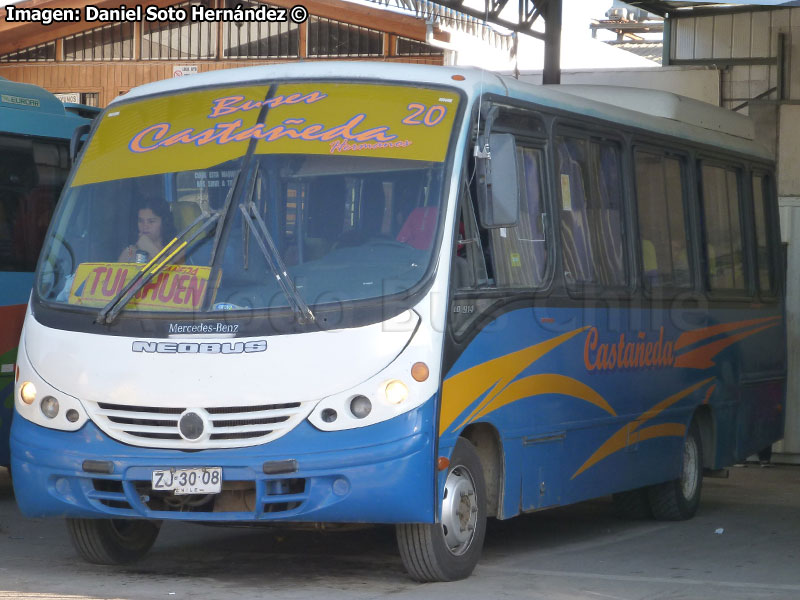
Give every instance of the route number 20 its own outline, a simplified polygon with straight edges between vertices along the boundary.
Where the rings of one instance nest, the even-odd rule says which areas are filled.
[[[408,125],[418,125],[423,124],[430,127],[439,124],[443,119],[446,114],[447,110],[444,106],[436,105],[429,107],[419,103],[411,103],[406,107],[412,113],[403,119],[402,123]]]

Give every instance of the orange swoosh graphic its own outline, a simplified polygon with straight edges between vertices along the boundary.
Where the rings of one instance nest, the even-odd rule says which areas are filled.
[[[777,326],[780,322],[775,322],[761,327],[730,336],[705,345],[689,351],[675,358],[674,363],[674,367],[680,367],[700,369],[705,369],[715,365],[713,359],[716,355],[727,347],[742,339],[770,328]]]
[[[716,384],[712,384],[708,389],[706,392],[703,402],[703,404],[708,404],[711,396],[716,387]]]
[[[571,479],[576,477],[605,458],[629,445],[629,436],[647,421],[653,418],[671,406],[716,378],[710,377],[682,390],[660,402],[629,423],[627,423],[615,433],[593,453],[591,457],[574,473]],[[661,425],[646,428],[638,432],[637,439],[641,439],[642,434],[648,430],[648,437],[642,439],[651,439],[657,435],[676,435],[672,433],[663,433],[663,431],[674,431],[667,429],[663,429]]]
[[[465,409],[486,391],[490,390],[484,399],[460,425],[470,421],[513,381],[525,368],[555,348],[589,328],[586,326],[566,333],[551,339],[507,355],[502,356],[474,366],[444,381],[442,388],[442,401],[439,430],[440,434],[448,429]]]
[[[665,423],[644,428],[639,431],[637,436],[639,441],[643,441],[660,437],[674,436],[677,437],[684,437],[686,430],[686,426],[679,423]]]
[[[615,417],[616,413],[606,400],[592,388],[577,380],[566,376],[555,374],[540,374],[530,376],[516,381],[510,384],[498,394],[494,398],[489,404],[484,404],[482,409],[466,422],[475,420],[508,404],[526,397],[548,394],[560,394],[573,397],[593,404]]]
[[[681,334],[675,344],[674,349],[677,350],[708,338],[724,333],[738,329],[742,329],[771,321],[777,321],[781,319],[781,316],[774,316],[745,321],[721,324],[691,331]]]

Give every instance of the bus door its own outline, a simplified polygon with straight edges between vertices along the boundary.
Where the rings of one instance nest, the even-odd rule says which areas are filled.
[[[452,437],[467,428],[491,428],[500,438],[504,466],[503,505],[498,507],[497,514],[505,519],[523,510],[531,510],[562,503],[565,437],[563,422],[569,420],[569,401],[554,391],[542,393],[542,384],[557,365],[546,356],[537,361],[537,346],[563,333],[540,321],[536,305],[547,292],[549,273],[548,207],[545,162],[544,126],[534,114],[520,111],[501,112],[494,125],[501,132],[513,122],[516,126],[511,159],[516,165],[517,215],[513,223],[490,223],[478,191],[472,163],[468,166],[459,209],[452,270],[451,296],[440,429],[442,446],[452,442]],[[492,161],[497,161],[497,149],[492,145]]]

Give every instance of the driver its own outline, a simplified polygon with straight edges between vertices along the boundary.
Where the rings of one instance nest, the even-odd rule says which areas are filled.
[[[147,262],[154,257],[175,234],[172,218],[169,206],[165,201],[152,197],[148,197],[143,200],[138,210],[137,229],[138,238],[135,243],[127,246],[123,249],[117,262]]]

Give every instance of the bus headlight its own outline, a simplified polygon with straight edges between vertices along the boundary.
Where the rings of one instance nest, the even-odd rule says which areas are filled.
[[[401,356],[388,366],[357,385],[334,393],[321,399],[307,417],[309,422],[319,431],[337,431],[367,427],[387,421],[416,409],[436,396],[439,383],[438,373],[430,373],[420,381],[409,375],[414,364],[422,364],[419,360],[427,349],[410,352],[411,356]],[[401,427],[407,426],[410,421],[402,421]]]
[[[390,404],[395,405],[403,404],[408,398],[409,392],[407,387],[401,380],[391,380],[385,385],[384,392],[386,401]]]
[[[58,400],[51,396],[47,396],[42,399],[40,406],[42,412],[46,417],[51,419],[55,418],[58,414],[59,410],[59,405]]]
[[[370,413],[372,409],[372,403],[365,395],[357,395],[350,400],[350,412],[358,419],[366,418]]]
[[[36,397],[36,389],[34,384],[29,381],[24,381],[20,387],[20,398],[24,403],[29,405],[33,403]]]
[[[88,420],[88,416],[80,401],[75,397],[53,387],[46,381],[41,378],[30,363],[25,348],[24,339],[21,339],[17,356],[17,364],[20,374],[15,394],[15,417],[21,417],[40,426],[63,431],[76,431],[84,426]]]

